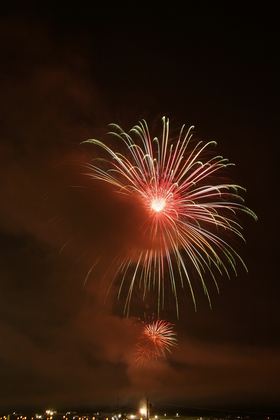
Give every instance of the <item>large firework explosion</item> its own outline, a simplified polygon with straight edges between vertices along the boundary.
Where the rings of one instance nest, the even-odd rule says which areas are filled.
[[[176,334],[173,329],[173,324],[169,323],[169,322],[162,319],[158,319],[157,321],[153,320],[143,322],[143,330],[140,336],[139,340],[137,344],[137,350],[135,356],[135,360],[138,365],[143,365],[147,362],[160,362],[167,358],[167,354],[171,354],[171,350],[173,347],[177,347],[177,341]]]
[[[212,141],[207,143],[192,140],[192,126],[186,131],[184,125],[175,141],[169,138],[169,120],[164,117],[162,139],[151,138],[146,121],[141,121],[131,129],[129,133],[124,132],[117,124],[111,124],[110,134],[120,142],[119,151],[113,150],[104,143],[95,139],[85,141],[103,150],[105,157],[96,158],[90,164],[86,164],[88,176],[95,180],[100,180],[111,185],[119,192],[142,203],[143,220],[139,226],[138,235],[144,238],[143,244],[132,246],[120,263],[113,282],[118,275],[120,279],[119,296],[128,277],[127,295],[124,311],[128,315],[133,291],[136,285],[143,290],[143,299],[149,291],[157,291],[158,313],[164,305],[164,287],[168,278],[175,298],[177,314],[179,314],[178,301],[178,285],[188,284],[195,307],[196,302],[193,284],[194,279],[193,268],[198,276],[211,306],[209,293],[204,274],[209,272],[218,291],[217,275],[225,274],[230,277],[228,267],[237,275],[237,264],[240,263],[247,269],[241,257],[232,244],[232,239],[237,237],[243,241],[242,229],[237,217],[238,213],[245,213],[257,220],[256,214],[244,205],[244,200],[239,193],[245,190],[238,185],[224,182],[223,170],[233,164],[221,156],[211,157],[207,151],[210,146],[217,145]]]

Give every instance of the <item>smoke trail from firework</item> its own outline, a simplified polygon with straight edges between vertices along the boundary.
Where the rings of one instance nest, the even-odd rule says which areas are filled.
[[[171,354],[171,350],[173,347],[177,347],[177,341],[176,334],[173,329],[173,324],[170,323],[162,319],[158,319],[157,321],[145,322],[143,323],[144,327],[137,346],[137,350],[135,356],[135,360],[138,365],[143,365],[147,362],[158,362],[162,361],[167,358],[168,354]]]
[[[231,244],[231,236],[244,240],[242,228],[237,219],[237,213],[244,213],[257,219],[253,211],[244,205],[244,201],[240,194],[245,189],[237,185],[220,181],[218,177],[221,171],[232,164],[221,156],[210,157],[206,152],[208,147],[217,143],[211,141],[205,144],[201,141],[192,142],[192,126],[186,132],[183,126],[177,139],[170,142],[169,133],[169,120],[164,117],[162,139],[151,138],[147,124],[143,119],[127,133],[115,124],[111,124],[112,130],[109,134],[115,137],[124,146],[123,151],[115,151],[99,140],[93,139],[85,141],[99,147],[107,157],[95,159],[91,164],[86,164],[88,176],[95,180],[100,180],[110,184],[118,191],[133,200],[140,199],[145,210],[145,219],[139,228],[139,233],[145,240],[143,246],[132,247],[119,265],[115,277],[121,276],[119,296],[124,288],[129,271],[130,275],[124,311],[128,316],[132,294],[136,284],[143,290],[143,298],[151,291],[156,291],[158,302],[158,313],[164,305],[164,285],[169,278],[176,305],[177,315],[179,317],[178,298],[178,284],[183,288],[187,282],[196,309],[196,301],[193,286],[194,277],[191,273],[193,267],[198,275],[204,291],[211,305],[210,297],[205,279],[205,271],[209,272],[218,291],[217,275],[230,275],[228,267],[236,274],[238,261],[247,269],[241,257]]]

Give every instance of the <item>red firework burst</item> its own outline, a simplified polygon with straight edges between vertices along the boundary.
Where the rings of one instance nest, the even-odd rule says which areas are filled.
[[[167,358],[167,354],[171,354],[171,350],[173,347],[177,347],[177,341],[176,334],[173,329],[174,325],[162,319],[158,319],[157,321],[147,322],[143,323],[144,325],[139,341],[137,345],[137,350],[135,356],[136,363],[139,365],[142,365],[149,361],[150,362],[158,362],[162,361]]]
[[[120,263],[115,275],[122,278],[119,290],[119,296],[126,279],[131,273],[124,312],[129,315],[130,301],[136,283],[143,289],[143,296],[151,290],[156,290],[158,294],[158,310],[164,306],[164,285],[166,278],[170,280],[178,314],[177,287],[187,283],[196,309],[196,302],[193,287],[194,276],[190,274],[193,266],[199,277],[204,291],[211,305],[208,289],[204,279],[206,270],[209,272],[218,290],[216,275],[229,274],[228,267],[236,274],[239,261],[247,271],[246,265],[231,243],[230,236],[244,240],[242,229],[237,218],[237,213],[245,213],[257,220],[256,214],[244,205],[244,201],[239,192],[245,189],[235,184],[223,183],[217,177],[221,170],[231,165],[227,160],[220,156],[210,158],[205,152],[206,148],[216,142],[204,143],[200,141],[191,144],[192,126],[185,134],[183,125],[178,138],[172,142],[169,138],[169,120],[163,117],[163,130],[161,142],[156,138],[152,139],[145,121],[139,122],[128,134],[115,124],[111,125],[113,131],[109,133],[117,138],[125,147],[124,154],[114,151],[101,141],[93,139],[86,141],[104,150],[108,158],[97,159],[91,164],[86,165],[88,170],[87,175],[96,180],[101,180],[114,186],[118,191],[134,200],[138,198],[142,203],[145,210],[146,219],[139,228],[139,236],[145,237],[144,246],[132,246]]]

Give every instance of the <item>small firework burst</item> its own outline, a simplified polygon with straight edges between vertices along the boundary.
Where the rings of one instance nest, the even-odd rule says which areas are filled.
[[[173,328],[175,326],[164,319],[157,319],[159,320],[148,322],[143,322],[143,330],[140,336],[139,342],[137,344],[137,350],[135,356],[136,363],[139,365],[143,365],[147,362],[157,363],[167,358],[167,356],[171,354],[171,350],[173,347],[177,347],[177,335]]]

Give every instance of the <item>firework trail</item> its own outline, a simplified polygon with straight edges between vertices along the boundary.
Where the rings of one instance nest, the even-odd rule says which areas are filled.
[[[231,244],[231,236],[245,241],[237,217],[238,213],[245,213],[257,220],[256,214],[244,205],[244,200],[239,193],[246,190],[235,184],[223,182],[221,170],[233,165],[221,156],[209,157],[208,147],[217,144],[213,142],[192,141],[192,126],[187,131],[183,125],[178,138],[171,141],[169,137],[169,120],[163,117],[163,130],[161,139],[151,138],[146,121],[141,121],[131,129],[129,133],[124,132],[117,124],[111,124],[110,134],[120,141],[123,151],[115,151],[99,140],[90,139],[85,142],[98,147],[105,153],[105,158],[98,158],[86,165],[88,176],[95,180],[99,180],[112,185],[116,190],[134,200],[140,200],[143,207],[143,222],[139,228],[139,236],[145,238],[144,245],[132,247],[120,264],[114,278],[121,276],[119,291],[120,296],[127,277],[130,277],[124,312],[129,315],[131,297],[136,284],[143,289],[143,299],[149,291],[157,291],[158,313],[164,306],[164,287],[166,280],[170,281],[172,292],[175,299],[177,314],[179,316],[177,288],[179,284],[183,288],[187,282],[196,310],[196,301],[193,286],[194,277],[192,273],[194,267],[211,305],[208,289],[204,279],[208,270],[218,291],[217,275],[226,274],[229,278],[230,274],[228,267],[237,275],[237,263],[240,262],[247,269],[241,257]]]
[[[157,321],[152,320],[151,322],[147,321],[143,322],[143,330],[137,345],[137,350],[135,356],[135,360],[137,365],[143,365],[147,362],[157,363],[166,359],[168,354],[171,354],[171,350],[173,347],[177,347],[177,341],[176,334],[173,329],[174,325],[162,319],[158,319]]]

